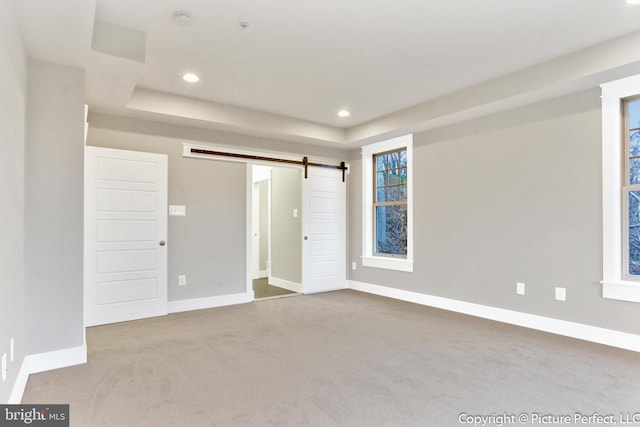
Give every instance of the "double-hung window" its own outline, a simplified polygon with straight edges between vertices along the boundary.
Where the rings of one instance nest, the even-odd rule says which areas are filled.
[[[407,151],[404,147],[395,150],[373,155],[374,174],[373,179],[373,231],[374,255],[406,258],[407,251]]]
[[[624,246],[623,259],[623,275],[626,279],[635,280],[640,280],[640,96],[623,100],[623,122],[624,166],[624,180],[622,189],[623,205],[623,242]]]
[[[603,297],[628,301],[640,302],[640,74],[600,85],[602,89],[602,167],[603,192]]]
[[[362,261],[365,266],[413,272],[412,228],[412,134],[363,147],[363,252]]]

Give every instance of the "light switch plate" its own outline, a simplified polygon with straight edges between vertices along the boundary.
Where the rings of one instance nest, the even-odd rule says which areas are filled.
[[[182,205],[170,205],[169,208],[169,216],[186,216],[186,206]]]
[[[561,301],[566,301],[566,288],[560,287],[556,287],[555,290],[555,299]]]
[[[519,282],[517,282],[516,285],[516,293],[519,295],[525,295],[525,283]]]

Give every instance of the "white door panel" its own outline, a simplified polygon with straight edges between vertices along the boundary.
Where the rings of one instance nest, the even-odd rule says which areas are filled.
[[[157,267],[157,255],[155,250],[147,250],[143,251],[139,250],[123,250],[119,251],[102,251],[97,253],[97,267],[96,271],[101,274],[111,273],[155,270]]]
[[[143,159],[127,159],[108,157],[102,157],[97,159],[96,169],[97,173],[97,178],[102,181],[112,181],[130,182],[137,185],[144,184],[148,184],[155,185],[157,181],[158,172],[158,165]]]
[[[167,156],[150,153],[143,153],[86,146],[85,153],[85,324],[91,326],[167,314],[167,247],[163,245],[167,238]]]
[[[335,212],[340,209],[341,202],[338,198],[327,197],[322,199],[318,198],[312,199],[310,202],[310,208],[313,212],[320,213],[330,213]]]
[[[309,220],[309,232],[315,235],[317,239],[332,239],[339,238],[341,233],[343,229],[343,225],[336,219],[338,218],[325,218],[313,219]],[[314,213],[317,215],[323,211]]]
[[[336,246],[333,241],[324,241],[316,240],[314,244],[309,246],[309,255],[312,257],[317,257],[333,255],[341,255],[342,251],[338,248]]]
[[[157,237],[158,233],[156,221],[146,220],[147,221],[139,220],[132,221],[122,220],[98,220],[96,225],[97,227],[97,244],[105,242],[145,241],[151,243],[157,243]]]
[[[303,234],[306,238],[303,242],[303,287],[304,293],[314,293],[346,288],[346,183],[342,181],[342,171],[322,168],[308,168],[308,178],[303,180]]]
[[[108,211],[116,212],[120,211],[129,212],[155,212],[158,208],[157,193],[153,191],[144,191],[115,189],[99,189],[97,192],[97,202],[98,210],[103,212]]]
[[[133,301],[139,302],[140,301],[157,299],[157,280],[152,278],[146,278],[137,280],[113,281],[106,283],[97,283],[97,306],[119,303],[129,303]]]

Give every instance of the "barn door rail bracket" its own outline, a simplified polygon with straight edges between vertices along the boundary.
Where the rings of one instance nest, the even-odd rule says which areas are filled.
[[[194,154],[228,157],[270,162],[282,163],[300,165],[304,166],[304,174],[305,178],[308,178],[308,167],[320,167],[332,169],[337,169],[342,171],[342,181],[345,182],[345,178],[348,168],[344,161],[337,165],[313,162],[310,162],[307,156],[304,156],[301,161],[297,160],[287,159],[257,155],[245,154],[211,150],[196,148],[191,148],[190,152]]]

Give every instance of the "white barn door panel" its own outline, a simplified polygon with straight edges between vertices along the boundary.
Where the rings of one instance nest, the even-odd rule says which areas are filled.
[[[307,294],[347,288],[346,275],[346,183],[342,181],[342,171],[327,168],[311,167],[308,171],[308,178],[303,180],[303,292]]]
[[[95,147],[85,147],[85,326],[91,326],[157,316],[167,314],[167,183],[168,175],[166,155],[126,151]]]

